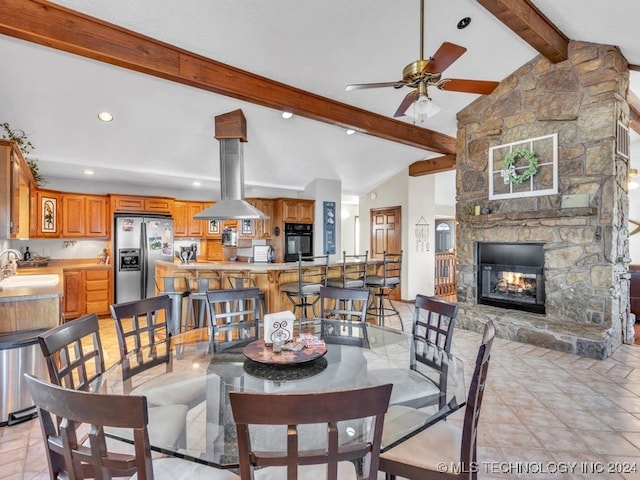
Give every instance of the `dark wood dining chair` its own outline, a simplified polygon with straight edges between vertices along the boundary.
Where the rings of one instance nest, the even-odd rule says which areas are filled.
[[[462,429],[451,422],[440,421],[384,453],[380,457],[380,470],[386,473],[387,480],[391,480],[398,476],[408,479],[423,480],[435,479],[442,480],[477,480],[477,450],[476,446],[477,430],[493,340],[495,335],[495,326],[490,320],[485,326],[482,341],[479,348],[466,402],[464,419]],[[447,465],[447,471],[442,471],[442,464]]]
[[[230,392],[230,401],[237,432],[241,480],[253,480],[258,467],[265,467],[256,478],[272,478],[332,480],[361,478],[365,480],[377,479],[379,453],[382,435],[383,418],[388,406],[392,385],[386,384],[373,387],[318,393],[269,394],[241,392]],[[369,427],[339,429],[338,422],[372,418]],[[258,426],[269,426],[268,432],[262,431],[268,438],[268,450],[256,449],[259,444],[254,436],[262,433]],[[311,449],[300,444],[303,437],[308,443],[314,437],[317,443]],[[354,462],[360,462],[361,476],[357,476]],[[346,440],[340,437],[344,434],[353,436]],[[313,425],[319,429],[308,431]],[[279,429],[275,426],[287,427]]]
[[[37,336],[41,350],[45,358],[51,382],[66,388],[77,390],[87,390],[88,386],[105,371],[105,364],[99,329],[99,322],[96,314],[87,314],[46,331]]]
[[[173,457],[152,459],[148,431],[147,399],[142,396],[107,395],[73,390],[51,384],[25,373],[27,386],[38,411],[51,479],[66,478],[70,479],[122,477],[136,475],[138,479],[153,480],[206,478],[224,480],[235,480],[239,477],[227,470],[221,470]],[[131,429],[134,446],[131,453],[110,451],[105,432],[111,428]],[[89,430],[88,441],[83,442],[78,438],[77,431]]]
[[[60,325],[40,334],[38,338],[41,349],[45,358],[51,382],[64,388],[84,391],[88,390],[92,382],[99,383],[99,379],[105,370],[105,364],[103,350],[99,332],[99,320],[95,314],[88,314]],[[149,408],[149,429],[155,442],[159,445],[173,446],[186,444],[186,421],[188,409],[185,405],[165,405]]]
[[[418,294],[415,300],[412,331],[413,339],[411,349],[409,369],[396,368],[372,370],[367,373],[371,384],[383,383],[394,379],[394,389],[391,400],[391,405],[400,405],[417,408],[435,405],[442,409],[447,405],[447,383],[449,376],[449,354],[451,349],[454,327],[458,309],[457,305],[437,298]],[[427,388],[424,379],[425,374],[433,384],[431,388]],[[421,369],[419,364],[425,365],[428,369]]]
[[[320,325],[322,338],[328,343],[354,345],[368,347],[366,324],[366,315],[369,293],[368,289],[354,289],[330,287],[321,287],[320,294],[321,316],[323,320]]]
[[[146,395],[152,405],[169,405],[182,404],[191,408],[203,401],[206,393],[206,378],[196,374],[191,376],[188,372],[173,372],[172,360],[171,335],[167,328],[167,322],[171,317],[172,302],[168,294],[160,296],[111,305],[111,312],[115,323],[122,365],[122,372],[125,391],[140,395]],[[165,374],[155,375],[134,387],[134,378],[144,372],[159,366],[164,366]]]
[[[260,293],[258,288],[215,290],[207,291],[207,301],[209,306],[211,320],[210,339],[213,352],[226,349],[258,339],[260,334]]]

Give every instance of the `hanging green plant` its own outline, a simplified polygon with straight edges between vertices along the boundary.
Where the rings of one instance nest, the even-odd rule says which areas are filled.
[[[538,170],[538,160],[533,151],[526,149],[515,149],[506,156],[502,167],[501,174],[504,180],[504,183],[520,184],[527,180],[536,174]],[[520,158],[522,158],[529,161],[529,165],[525,170],[518,174],[516,170],[515,161]]]
[[[34,147],[28,139],[26,134],[23,130],[17,129],[13,129],[8,122],[0,123],[0,126],[4,131],[2,138],[15,142],[22,153],[25,156],[33,151]],[[40,173],[36,160],[25,159],[28,166],[38,186],[42,186],[46,184],[46,180]]]

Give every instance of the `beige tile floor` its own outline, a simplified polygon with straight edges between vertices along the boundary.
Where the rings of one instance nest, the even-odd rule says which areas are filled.
[[[480,480],[536,479],[640,479],[640,417],[640,346],[622,346],[608,360],[598,361],[496,338],[494,345],[479,429],[478,466]],[[39,425],[36,419],[22,424],[0,428],[0,479],[44,479],[48,477]],[[468,383],[480,339],[480,334],[458,329],[454,333],[454,353],[465,360]],[[101,329],[108,365],[117,359],[117,344],[111,319],[101,319]],[[402,303],[401,309],[405,325],[411,322],[411,306]],[[461,422],[463,412],[458,412],[449,421]],[[624,468],[637,471],[617,473]]]

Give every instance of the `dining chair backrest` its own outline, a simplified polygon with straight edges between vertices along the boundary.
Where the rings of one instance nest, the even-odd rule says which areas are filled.
[[[460,456],[460,465],[463,470],[467,466],[465,471],[471,471],[473,465],[477,465],[477,430],[490,359],[490,355],[495,334],[495,327],[492,321],[488,321],[485,325],[482,341],[477,354],[474,371],[471,380],[466,403],[462,432],[462,438]]]
[[[329,287],[322,286],[320,290],[321,317],[340,320],[357,321],[366,322],[366,315],[367,303],[369,296],[369,290]]]
[[[67,322],[44,332],[38,336],[40,347],[45,358],[51,382],[69,389],[86,390],[91,382],[102,374],[105,370],[104,354],[99,333],[99,323],[97,315],[92,313]]]
[[[44,381],[25,373],[26,382],[39,416],[51,478],[67,478],[71,479],[94,478],[108,478],[112,475],[117,476],[138,474],[139,479],[153,479],[153,474],[150,445],[147,430],[147,398],[140,396],[105,395],[67,389]],[[104,433],[104,427],[112,427],[132,429],[135,448],[132,454],[119,453],[115,455],[107,455],[107,443]],[[83,425],[90,425],[88,441],[78,437],[78,431],[86,430]]]
[[[110,309],[115,322],[120,354],[122,362],[123,379],[130,386],[130,378],[145,370],[164,363],[168,372],[172,370],[170,343],[171,335],[167,328],[167,320],[171,318],[172,301],[168,295],[160,296],[111,305]],[[142,347],[148,347],[149,354],[143,355],[141,351]],[[137,353],[135,359],[128,356],[132,351]]]
[[[239,343],[258,339],[260,334],[260,293],[258,288],[212,290],[207,292],[207,301],[209,306],[212,322],[212,328],[211,337],[214,351],[220,350],[231,347]]]
[[[334,480],[341,478],[345,467],[354,470],[348,478],[354,478],[355,468],[352,462],[361,459],[362,479],[373,480],[377,478],[383,421],[388,406],[392,385],[386,384],[365,388],[317,393],[270,394],[241,392],[230,392],[230,401],[237,432],[241,480],[253,480],[254,467],[278,467],[287,469],[279,477],[291,480],[308,478]],[[270,445],[285,445],[282,451],[257,451],[252,448],[251,433],[256,425],[280,425],[288,427],[270,433]],[[322,431],[326,433],[326,442],[321,437],[323,448],[306,449],[300,442],[302,425],[318,424],[323,426]],[[339,438],[342,429],[338,428],[338,422],[371,418],[369,428],[355,429],[355,436],[345,443]],[[327,475],[321,475],[313,466],[325,467]],[[286,440],[274,437],[277,433],[281,434]]]
[[[415,307],[413,321],[413,333],[414,337],[421,338],[436,345],[449,353],[451,349],[452,339],[455,324],[455,320],[458,312],[458,305],[433,297],[417,294],[415,301]]]

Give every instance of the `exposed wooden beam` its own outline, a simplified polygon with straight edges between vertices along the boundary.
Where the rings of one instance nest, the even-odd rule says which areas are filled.
[[[449,154],[443,156],[415,162],[409,166],[409,176],[421,176],[431,174],[439,173],[456,169],[456,154]]]
[[[241,100],[276,109],[286,109],[297,115],[347,128],[353,128],[363,133],[411,146],[441,153],[455,153],[456,139],[435,131],[419,127],[342,103],[253,74],[159,41],[120,27],[43,0],[0,0],[0,33],[147,74]]]
[[[568,56],[568,49],[569,39],[528,0],[477,0],[480,4],[550,61],[556,63],[566,60]]]
[[[638,71],[640,71],[640,65],[629,64],[628,67],[629,70]]]

